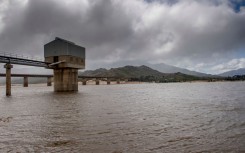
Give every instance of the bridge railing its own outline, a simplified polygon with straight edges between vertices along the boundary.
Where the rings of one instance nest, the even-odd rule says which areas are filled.
[[[16,54],[17,53],[12,53],[0,52],[0,56],[10,57],[15,58],[25,59],[38,61],[43,62],[44,60],[44,58],[31,56]]]

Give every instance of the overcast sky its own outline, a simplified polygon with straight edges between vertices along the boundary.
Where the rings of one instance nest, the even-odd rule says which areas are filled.
[[[43,45],[54,39],[57,36],[74,42],[86,48],[86,69],[93,69],[101,67],[114,67],[132,64],[137,65],[145,64],[146,62],[153,63],[163,63],[202,72],[215,74],[234,69],[245,68],[245,0],[0,0],[0,52],[7,52],[43,57]]]

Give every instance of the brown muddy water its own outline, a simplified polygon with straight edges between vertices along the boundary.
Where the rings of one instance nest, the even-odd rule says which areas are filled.
[[[5,88],[0,86],[0,152],[60,152],[103,153],[137,153],[188,152],[245,152],[245,82],[221,82],[217,83],[180,83],[158,84],[138,84],[87,86],[79,85],[79,93],[59,94],[53,93],[53,88],[42,85],[31,85],[27,88],[20,87],[13,87],[12,92],[13,96],[9,98],[5,97]]]

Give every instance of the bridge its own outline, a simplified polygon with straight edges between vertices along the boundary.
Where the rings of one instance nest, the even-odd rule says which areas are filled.
[[[23,77],[23,85],[24,87],[28,87],[28,77],[36,77],[47,78],[47,86],[52,86],[52,78],[54,77],[53,75],[37,74],[11,74],[11,70],[13,67],[12,63],[13,64],[29,66],[42,67],[47,68],[51,68],[53,65],[53,63],[50,63],[42,61],[39,59],[32,59],[21,55],[5,53],[0,53],[0,63],[5,63],[4,68],[6,69],[6,73],[0,73],[0,77],[6,77],[6,96],[10,96],[11,94],[11,77]],[[124,78],[113,77],[97,76],[79,76],[78,74],[78,78],[81,79],[83,85],[86,85],[86,82],[89,80],[95,80],[95,84],[98,85],[100,84],[100,80],[104,80],[106,81],[108,85],[112,82],[110,81],[116,81],[118,85],[119,83],[120,85],[120,80],[124,80]]]
[[[48,68],[49,67],[48,65],[52,63],[49,63],[42,61],[39,59],[33,59],[26,57],[22,55],[7,53],[1,52],[0,55],[0,63],[14,64],[23,65],[29,66],[42,67]]]

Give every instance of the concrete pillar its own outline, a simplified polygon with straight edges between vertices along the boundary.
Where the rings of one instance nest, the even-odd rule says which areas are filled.
[[[110,85],[111,81],[110,83],[110,79],[107,79],[107,85]]]
[[[52,79],[53,78],[49,77],[47,79],[47,86],[52,86]]]
[[[99,85],[100,84],[100,80],[96,79],[96,85]]]
[[[117,82],[117,84],[120,84],[120,79],[118,79]]]
[[[23,82],[23,87],[28,87],[28,78],[29,77],[25,76]]]
[[[9,64],[5,64],[4,67],[5,69],[6,67],[6,96],[11,96],[11,68],[13,68],[13,65]]]
[[[85,78],[82,82],[83,85],[86,85],[87,80]]]
[[[54,69],[54,91],[57,92],[77,91],[78,91],[78,69],[68,68],[65,68],[61,69]]]

